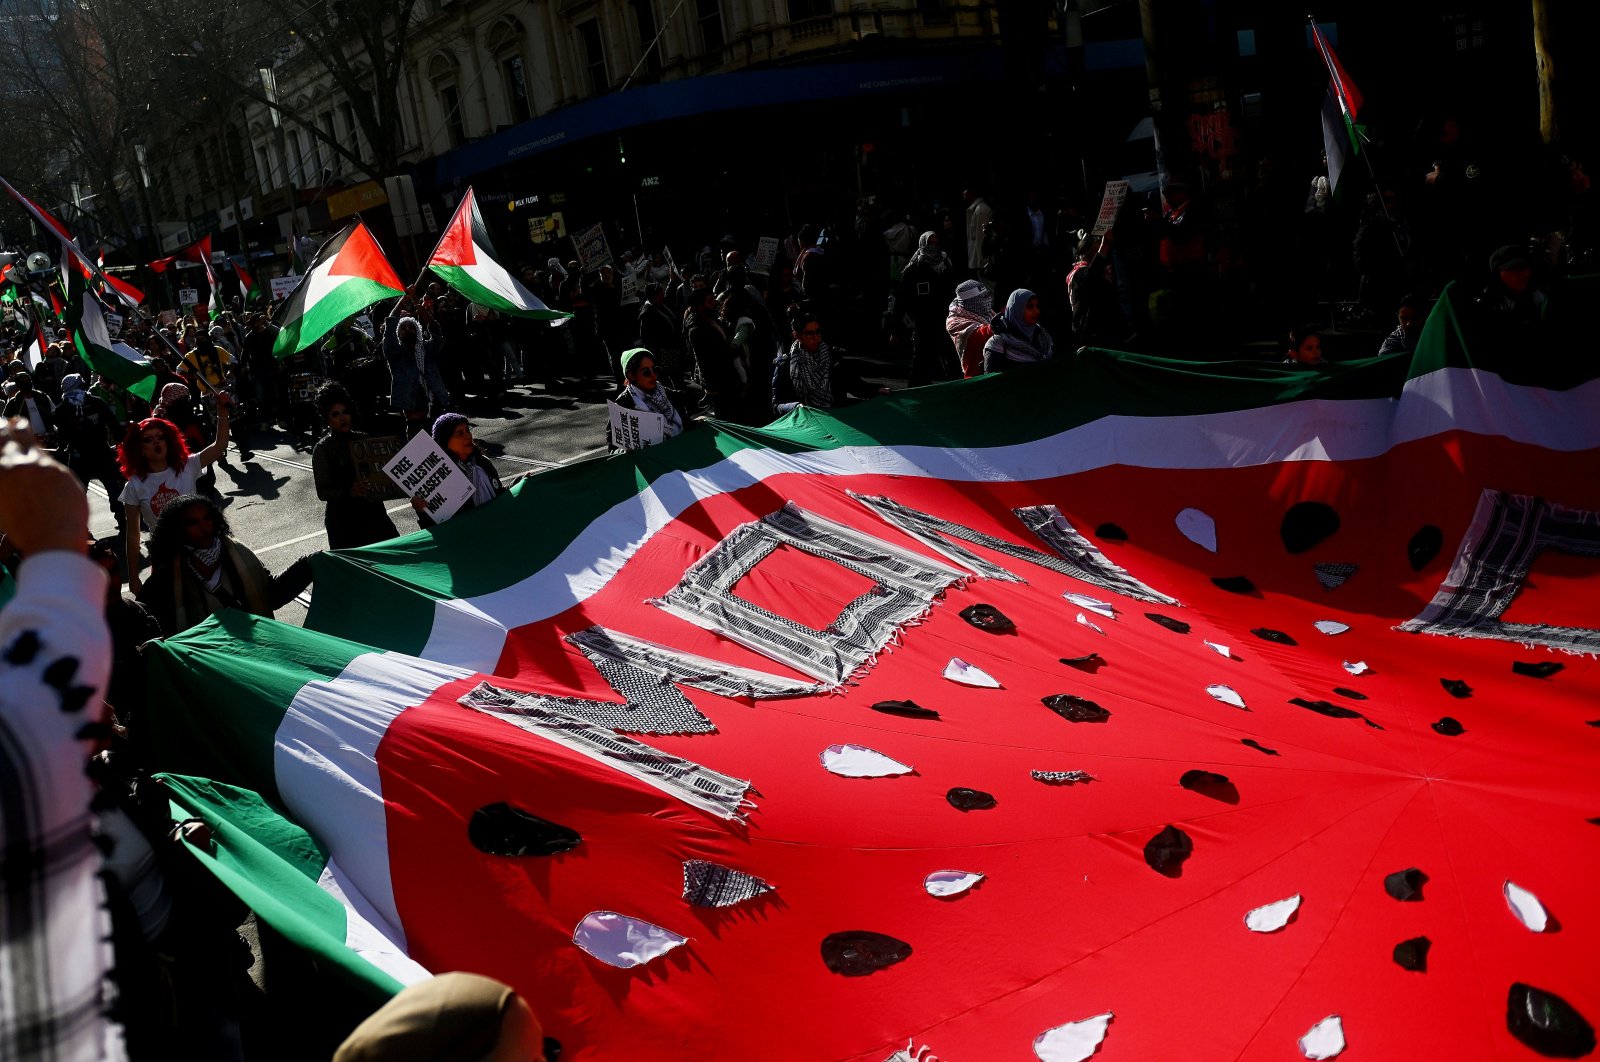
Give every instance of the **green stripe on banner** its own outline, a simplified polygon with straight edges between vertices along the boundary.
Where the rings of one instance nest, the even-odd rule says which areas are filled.
[[[509,299],[502,293],[479,281],[474,271],[494,269],[504,273],[497,264],[491,262],[470,267],[430,264],[428,268],[473,303],[526,319],[539,320],[557,320],[572,317],[570,313],[546,309],[540,310],[529,309]]]
[[[314,634],[230,609],[174,637],[151,642],[145,649],[150,691],[148,719],[158,763],[181,773],[192,773],[254,788],[277,800],[274,761],[275,736],[284,715],[297,693],[310,681],[335,679],[354,658],[372,648],[328,635]],[[206,701],[205,711],[192,711],[187,706]]]
[[[332,964],[377,1001],[400,990],[400,981],[363,959],[348,946],[348,912],[342,903],[317,884],[327,864],[327,851],[305,830],[297,826],[255,792],[202,778],[170,774],[157,775],[169,795],[173,821],[200,819],[210,829],[212,844],[187,844],[192,855],[262,919],[285,938]]]

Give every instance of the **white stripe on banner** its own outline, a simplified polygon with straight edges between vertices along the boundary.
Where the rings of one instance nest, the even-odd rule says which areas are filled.
[[[1297,461],[1353,461],[1379,456],[1395,446],[1453,431],[1494,436],[1568,452],[1600,447],[1600,379],[1565,392],[1505,383],[1498,375],[1453,367],[1407,381],[1401,397],[1343,401],[1309,400],[1224,413],[1161,417],[1107,417],[1040,440],[977,450],[910,445],[858,447],[790,454],[769,450],[743,450],[707,468],[670,473],[596,519],[546,567],[506,588],[472,599],[439,600],[424,657],[487,672],[496,667],[508,629],[550,618],[600,591],[644,542],[697,502],[787,473],[838,476],[882,474],[966,482],[1037,480],[1073,474],[1117,464],[1156,469],[1221,469]]]
[[[327,847],[330,862],[351,870],[334,878],[348,912],[358,912],[367,929],[347,921],[347,933],[362,933],[363,948],[383,952],[371,937],[381,938],[393,954],[405,954],[405,938],[395,905],[388,856],[385,808],[376,751],[390,723],[404,710],[422,703],[442,685],[468,676],[471,672],[395,653],[371,653],[355,657],[334,680],[310,682],[297,692],[275,734],[274,777],[290,815]]]
[[[346,912],[346,946],[369,963],[393,977],[403,985],[409,985],[430,978],[433,974],[409,957],[387,930],[381,929],[375,919],[381,920],[359,891],[346,888],[348,877],[330,858],[316,884],[341,904]]]

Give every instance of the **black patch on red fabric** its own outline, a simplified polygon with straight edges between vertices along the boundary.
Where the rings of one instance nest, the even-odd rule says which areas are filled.
[[[1325,700],[1312,700],[1297,697],[1290,699],[1290,703],[1321,715],[1333,718],[1362,718],[1361,713],[1347,707],[1337,705]]]
[[[1294,646],[1298,645],[1297,641],[1287,633],[1274,629],[1265,627],[1253,628],[1250,632],[1263,640],[1280,644]]]
[[[1444,736],[1458,736],[1466,731],[1463,725],[1453,717],[1446,716],[1431,725],[1431,729]]]
[[[489,855],[509,857],[548,856],[571,850],[581,843],[582,837],[571,828],[542,818],[505,802],[483,806],[473,813],[468,824],[468,837],[475,847]]]
[[[1058,694],[1042,698],[1042,704],[1071,723],[1101,723],[1110,719],[1110,712],[1091,700],[1073,694]]]
[[[963,812],[991,809],[998,805],[996,799],[991,793],[964,787],[950,788],[946,795],[947,802],[953,807]]]
[[[1420,572],[1435,558],[1443,547],[1444,539],[1442,529],[1430,524],[1422,527],[1412,536],[1407,545],[1407,555],[1412,571]]]
[[[977,629],[994,633],[1013,633],[1016,629],[1016,624],[991,604],[978,603],[962,609],[959,614],[960,618]]]
[[[772,891],[774,887],[757,876],[702,860],[686,860],[683,865],[684,880],[683,899],[693,906],[708,908],[728,907]]]
[[[1336,511],[1330,506],[1321,502],[1307,501],[1294,504],[1285,514],[1280,525],[1280,536],[1288,552],[1292,554],[1303,553],[1329,537],[1339,530],[1341,521]]]
[[[1357,700],[1367,700],[1368,696],[1365,694],[1347,687],[1336,687],[1332,690],[1335,694],[1348,699]]]
[[[1252,581],[1247,577],[1241,575],[1228,577],[1213,577],[1211,581],[1220,589],[1232,593],[1246,595],[1257,593],[1257,589]]]
[[[1123,543],[1129,540],[1125,530],[1115,523],[1107,522],[1098,526],[1095,531],[1095,536],[1100,539],[1111,542]]]
[[[1147,619],[1175,633],[1182,634],[1188,634],[1192,628],[1189,623],[1157,613],[1149,612],[1145,613]]]
[[[1227,776],[1213,772],[1192,768],[1180,777],[1179,783],[1181,787],[1198,794],[1232,804],[1239,803],[1239,794],[1236,787]]]
[[[1425,935],[1399,942],[1393,949],[1393,958],[1396,964],[1409,971],[1426,972],[1427,956],[1432,942]]]
[[[1460,699],[1464,699],[1472,696],[1473,690],[1464,680],[1441,678],[1440,683],[1443,689],[1453,697]]]
[[[886,700],[873,703],[870,708],[881,713],[911,718],[932,719],[936,720],[941,717],[936,710],[925,708],[909,700]]]
[[[1548,678],[1563,670],[1565,665],[1559,662],[1551,661],[1528,662],[1515,660],[1512,664],[1512,671],[1516,674],[1536,678]]]
[[[1082,770],[1052,770],[1032,769],[1029,774],[1033,779],[1049,785],[1069,785],[1094,781],[1095,777]]]
[[[821,943],[822,960],[829,970],[843,976],[864,976],[906,960],[912,953],[911,944],[888,935],[864,930],[852,930],[829,934]]]
[[[1250,747],[1270,756],[1278,756],[1281,754],[1277,750],[1265,746],[1254,739],[1250,738],[1241,739],[1241,744]]]
[[[1186,832],[1169,824],[1147,842],[1144,848],[1144,859],[1150,867],[1169,877],[1181,877],[1183,864],[1193,852],[1193,841]]]
[[[1091,653],[1084,656],[1069,658],[1060,658],[1060,663],[1093,674],[1101,667],[1107,665],[1105,660],[1099,653]]]
[[[1422,889],[1429,877],[1418,868],[1413,867],[1388,874],[1384,880],[1384,891],[1399,902],[1422,901]]]
[[[1512,1036],[1537,1053],[1552,1058],[1579,1058],[1589,1054],[1597,1047],[1594,1029],[1573,1006],[1558,995],[1516,981],[1508,990],[1507,1027]]]

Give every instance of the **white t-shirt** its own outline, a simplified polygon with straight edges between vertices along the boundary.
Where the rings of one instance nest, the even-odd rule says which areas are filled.
[[[153,526],[161,511],[180,496],[197,493],[196,481],[201,470],[200,462],[192,456],[186,461],[182,472],[175,473],[170,467],[144,477],[136,477],[129,479],[118,500],[125,505],[139,505],[142,524],[147,531]]]

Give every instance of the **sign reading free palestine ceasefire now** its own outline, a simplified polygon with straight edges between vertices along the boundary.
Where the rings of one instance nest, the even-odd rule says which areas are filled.
[[[474,495],[471,480],[457,468],[454,461],[426,433],[419,433],[384,466],[384,471],[400,488],[406,497],[423,496],[429,516],[440,524],[453,516]]]

